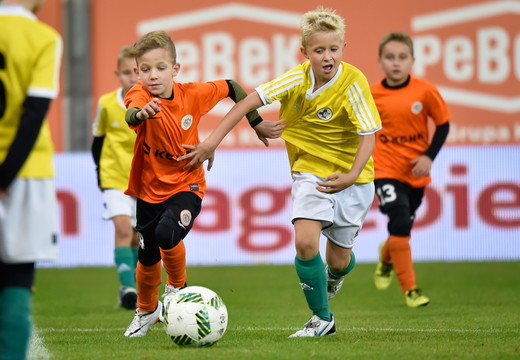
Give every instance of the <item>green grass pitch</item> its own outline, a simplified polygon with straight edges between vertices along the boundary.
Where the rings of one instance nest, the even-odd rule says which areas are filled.
[[[116,271],[110,268],[37,269],[33,308],[35,335],[31,355],[31,359],[160,359],[321,359],[520,359],[520,262],[487,262],[483,263],[415,263],[418,283],[432,302],[425,308],[407,309],[395,278],[387,292],[377,291],[371,281],[375,264],[359,264],[347,278],[338,296],[329,304],[336,318],[337,334],[327,338],[287,339],[289,335],[301,327],[312,316],[307,307],[293,266],[188,267],[188,285],[199,285],[214,289],[223,299],[229,311],[228,331],[216,345],[206,348],[185,348],[175,345],[165,333],[162,324],[156,324],[144,338],[127,339],[122,335],[133,318],[133,312],[116,307],[118,283]]]

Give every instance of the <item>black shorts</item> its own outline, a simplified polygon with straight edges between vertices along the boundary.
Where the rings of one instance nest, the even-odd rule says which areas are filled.
[[[424,195],[424,188],[414,188],[406,184],[394,179],[377,179],[373,182],[375,183],[375,188],[379,201],[379,207],[382,213],[387,214],[389,209],[399,206],[409,208],[410,214],[414,214],[422,202],[422,199]]]
[[[22,263],[10,264],[4,263],[0,260],[0,291],[6,287],[22,287],[31,289],[34,283],[35,263]]]
[[[136,229],[140,243],[139,250],[139,260],[144,263],[149,264],[153,264],[160,259],[160,254],[159,247],[166,248],[170,248],[171,244],[167,247],[161,242],[165,237],[165,232],[168,241],[173,240],[173,246],[185,238],[193,226],[194,221],[200,212],[202,199],[194,193],[190,192],[181,192],[174,195],[164,202],[156,204],[149,203],[140,199],[137,199],[136,211],[137,221]]]

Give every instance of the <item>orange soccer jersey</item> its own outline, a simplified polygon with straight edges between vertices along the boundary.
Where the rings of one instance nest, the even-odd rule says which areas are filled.
[[[198,169],[192,168],[185,170],[181,169],[187,162],[177,162],[177,158],[187,153],[182,144],[195,145],[200,142],[197,128],[201,117],[208,112],[221,100],[229,95],[229,89],[226,80],[220,80],[206,83],[173,83],[173,99],[161,99],[161,111],[152,118],[145,120],[140,125],[131,126],[137,133],[128,188],[125,193],[151,203],[159,203],[182,191],[191,191],[203,198],[206,188],[205,175],[202,165]],[[125,105],[127,109],[136,108],[142,108],[154,98],[144,87],[140,82],[125,95]]]
[[[390,88],[384,86],[382,81],[371,85],[371,91],[380,115],[382,123],[382,129],[376,135],[376,144],[373,152],[375,179],[389,178],[398,180],[411,186],[417,188],[426,186],[431,180],[431,176],[423,177],[416,177],[412,175],[412,160],[425,153],[429,146],[428,118],[432,119],[436,127],[445,123],[450,119],[450,112],[440,94],[434,85],[424,80],[410,76],[409,82],[400,87]]]

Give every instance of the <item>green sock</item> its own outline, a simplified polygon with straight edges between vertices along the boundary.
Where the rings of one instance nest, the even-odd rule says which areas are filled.
[[[319,252],[314,258],[304,260],[299,258],[297,255],[295,258],[295,265],[297,274],[309,307],[312,310],[313,314],[319,316],[322,320],[330,321],[330,314],[327,293],[327,281],[323,263]]]
[[[333,277],[337,279],[347,275],[354,267],[356,263],[355,255],[353,251],[351,253],[351,259],[349,265],[344,269],[340,272],[337,272],[332,269],[329,266],[328,270],[329,272],[332,276]]]
[[[129,286],[135,288],[135,272],[134,257],[132,248],[127,246],[123,246],[115,248],[114,253],[115,262],[120,281],[123,286]]]
[[[134,268],[138,267],[137,266],[138,258],[138,247],[132,247],[131,250],[132,248],[132,253],[134,258],[133,260]]]
[[[32,294],[30,289],[22,287],[5,287],[0,292],[0,359],[26,359],[27,351],[31,333],[32,321],[31,310],[32,312]]]

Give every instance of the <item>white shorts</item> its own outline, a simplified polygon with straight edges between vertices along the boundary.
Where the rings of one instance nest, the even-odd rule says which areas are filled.
[[[362,227],[365,218],[372,204],[374,197],[374,186],[373,182],[365,184],[353,185],[340,192],[333,194],[324,193],[317,190],[317,181],[324,181],[324,179],[311,173],[293,172],[292,201],[292,222],[299,218],[315,220],[322,222],[322,234],[335,244],[344,248],[352,248]]]
[[[120,215],[124,215],[129,216],[131,221],[131,225],[135,228],[136,224],[136,198],[126,195],[122,190],[116,189],[107,189],[103,191],[103,195],[105,208],[105,212],[103,218],[106,220],[112,219],[114,217]]]
[[[5,263],[29,263],[44,260],[57,260],[58,256],[57,227],[57,206],[56,193],[53,179],[28,179],[16,178],[9,189],[6,199],[0,201],[0,260]]]

